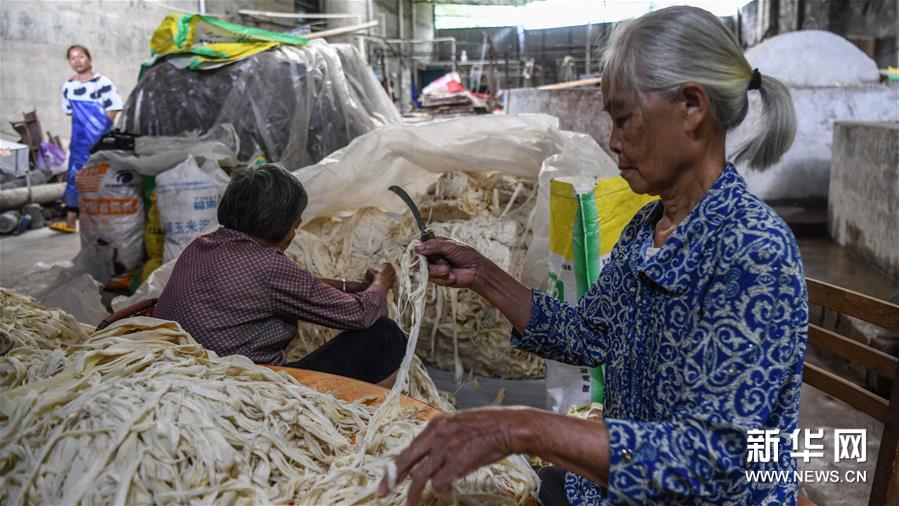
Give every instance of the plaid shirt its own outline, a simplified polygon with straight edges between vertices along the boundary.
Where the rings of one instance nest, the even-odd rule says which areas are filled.
[[[285,362],[284,349],[296,335],[298,319],[342,330],[365,329],[386,314],[386,299],[382,290],[374,288],[355,294],[345,293],[326,284],[291,261],[279,249],[263,246],[246,234],[225,227],[197,238],[182,252],[155,309],[155,317],[176,321],[201,344],[221,355],[242,354],[258,363],[281,364]]]

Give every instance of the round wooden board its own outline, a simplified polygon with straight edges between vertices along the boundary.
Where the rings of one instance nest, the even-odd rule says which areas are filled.
[[[377,405],[383,402],[389,390],[381,386],[349,378],[322,372],[271,365],[265,365],[275,371],[287,373],[301,383],[319,392],[332,394],[337,398],[349,402],[357,402],[364,399],[367,405]],[[436,408],[411,397],[403,395],[401,399],[401,407],[415,409],[414,419],[427,421],[438,415],[440,411]]]

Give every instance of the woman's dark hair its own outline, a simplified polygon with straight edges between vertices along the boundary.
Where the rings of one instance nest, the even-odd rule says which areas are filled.
[[[288,171],[276,164],[268,164],[255,168],[244,169],[235,174],[225,191],[218,208],[218,220],[221,225],[270,242],[278,242],[285,238],[297,224],[308,202],[307,195],[301,183]]]
[[[79,49],[87,56],[89,60],[93,60],[90,52],[85,46],[77,44],[74,45],[70,46],[67,50],[66,54],[66,58],[67,60],[70,56],[70,52],[74,49]]]

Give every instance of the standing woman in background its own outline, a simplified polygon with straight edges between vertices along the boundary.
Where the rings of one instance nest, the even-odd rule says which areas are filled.
[[[116,116],[123,106],[122,101],[110,79],[93,71],[90,51],[85,46],[73,45],[67,49],[67,59],[75,74],[62,85],[62,99],[63,111],[72,117],[72,127],[67,182],[63,197],[67,212],[66,220],[49,226],[57,232],[75,233],[79,206],[78,192],[75,183],[75,176],[89,158],[90,150],[113,125]]]

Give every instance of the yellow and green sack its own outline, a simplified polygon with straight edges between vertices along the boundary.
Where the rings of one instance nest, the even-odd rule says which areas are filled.
[[[133,294],[137,289],[149,276],[155,270],[162,265],[165,239],[164,232],[160,221],[156,189],[155,177],[145,177],[143,191],[146,213],[144,232],[144,243],[146,259],[142,267],[132,278],[129,289]]]
[[[150,44],[152,58],[143,64],[143,69],[149,68],[164,58],[176,67],[197,70],[216,68],[281,45],[305,46],[308,42],[305,38],[243,26],[223,21],[213,17],[197,14],[168,14],[154,32]]]
[[[549,282],[549,294],[574,306],[596,281],[602,268],[624,228],[643,205],[657,198],[633,193],[624,179],[617,177],[600,180],[580,177],[553,179],[550,183]],[[573,405],[576,409],[604,401],[605,384],[602,366],[595,368],[578,367],[547,361],[547,400],[550,408],[558,412],[567,412]]]

